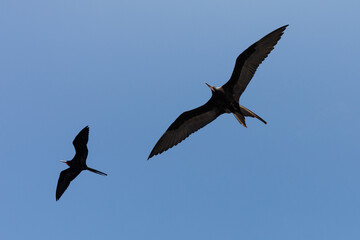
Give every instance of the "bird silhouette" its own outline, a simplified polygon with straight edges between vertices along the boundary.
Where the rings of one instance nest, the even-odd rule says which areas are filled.
[[[75,138],[73,142],[74,147],[76,152],[75,155],[71,161],[60,161],[68,164],[69,168],[61,172],[59,177],[56,192],[56,201],[58,201],[69,185],[71,181],[75,179],[83,170],[88,170],[95,173],[102,175],[107,176],[107,174],[97,170],[88,167],[86,163],[88,152],[87,145],[89,133],[89,126],[84,127]]]
[[[157,142],[150,154],[148,159],[167,150],[176,145],[185,139],[191,134],[210,123],[223,113],[233,113],[236,119],[246,128],[245,117],[254,117],[266,124],[266,121],[250,110],[239,104],[239,99],[255,73],[258,67],[273,49],[283,34],[288,24],[273,31],[249,47],[239,55],[236,61],[234,69],[229,81],[221,87],[215,87],[205,83],[212,90],[212,96],[208,102],[201,106],[192,110],[182,113],[170,126]]]

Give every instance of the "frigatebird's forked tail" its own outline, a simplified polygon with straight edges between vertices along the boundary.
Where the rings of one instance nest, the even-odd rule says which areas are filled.
[[[238,121],[238,122],[244,126],[246,128],[247,128],[244,115],[242,113],[236,112],[234,113],[233,113],[235,117]]]
[[[88,170],[92,172],[100,175],[107,176],[107,174],[102,172],[95,169],[94,169],[87,167],[87,171]]]
[[[265,124],[266,124],[268,123],[256,114],[250,110],[246,108],[245,107],[240,105],[240,110],[243,116],[252,117],[254,117],[261,121]]]
[[[247,117],[253,117],[258,119],[264,123],[265,124],[267,124],[268,123],[256,114],[254,113],[250,110],[240,105],[240,112],[237,112],[233,113],[235,117],[243,126],[247,128],[245,119],[245,115]]]

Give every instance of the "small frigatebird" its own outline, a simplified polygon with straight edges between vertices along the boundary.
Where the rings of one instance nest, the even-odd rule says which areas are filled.
[[[249,47],[239,55],[236,61],[234,69],[229,81],[221,87],[215,87],[205,83],[212,90],[212,96],[208,102],[198,108],[182,113],[170,126],[158,141],[151,152],[148,158],[149,159],[155,155],[159,154],[178,144],[190,135],[214,120],[220,115],[224,113],[233,113],[236,119],[246,128],[245,117],[254,117],[266,124],[266,122],[252,111],[239,104],[239,99],[255,73],[258,67],[273,49],[283,34],[288,24],[273,31]]]
[[[74,179],[79,175],[81,171],[86,170],[102,175],[107,176],[107,174],[97,170],[90,168],[86,165],[86,161],[88,153],[87,145],[89,133],[89,126],[84,127],[75,138],[73,142],[74,147],[76,152],[75,155],[71,161],[60,161],[68,164],[69,168],[61,172],[59,177],[56,192],[56,201],[60,199],[60,198],[67,188],[72,180]]]

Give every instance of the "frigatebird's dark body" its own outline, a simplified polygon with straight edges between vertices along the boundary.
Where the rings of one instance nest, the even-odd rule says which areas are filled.
[[[107,174],[94,169],[90,168],[86,165],[86,161],[88,153],[87,145],[89,133],[89,127],[87,126],[81,130],[74,140],[73,143],[76,153],[74,157],[71,161],[64,161],[69,167],[69,168],[61,172],[59,178],[56,191],[56,201],[60,198],[67,188],[72,180],[76,178],[83,170],[88,170],[98,174],[107,176]]]
[[[239,104],[239,99],[242,94],[255,73],[258,67],[271,51],[280,39],[288,24],[270,33],[249,47],[237,57],[234,69],[229,81],[221,87],[213,87],[206,83],[212,92],[212,96],[208,102],[198,108],[182,113],[170,126],[158,141],[154,147],[148,158],[149,159],[153,156],[161,153],[178,144],[191,134],[210,123],[223,113],[233,113],[236,118],[246,128],[245,117],[254,117],[267,124],[264,120],[250,110]]]

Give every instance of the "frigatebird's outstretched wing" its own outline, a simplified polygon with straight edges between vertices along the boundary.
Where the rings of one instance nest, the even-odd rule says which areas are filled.
[[[274,48],[274,47],[280,39],[288,25],[279,28],[270,33],[249,47],[243,52],[240,54],[236,60],[235,66],[232,75],[230,79],[227,83],[222,86],[226,91],[232,91],[234,97],[237,101],[246,88],[256,71],[258,67],[262,62]]]
[[[60,174],[58,181],[56,192],[56,201],[60,199],[60,198],[67,188],[72,180],[74,179],[80,174],[81,170],[79,169],[68,168],[68,169],[62,171]]]
[[[73,141],[73,144],[76,151],[76,155],[75,155],[74,159],[79,159],[79,161],[83,164],[85,164],[88,153],[87,142],[88,144],[89,131],[89,127],[87,126],[80,131]]]
[[[182,141],[190,135],[208,124],[214,120],[223,113],[223,112],[214,105],[210,99],[207,103],[195,109],[182,113],[170,126],[167,130],[158,141],[151,152],[148,158],[149,159],[153,156],[161,153],[176,145]]]

